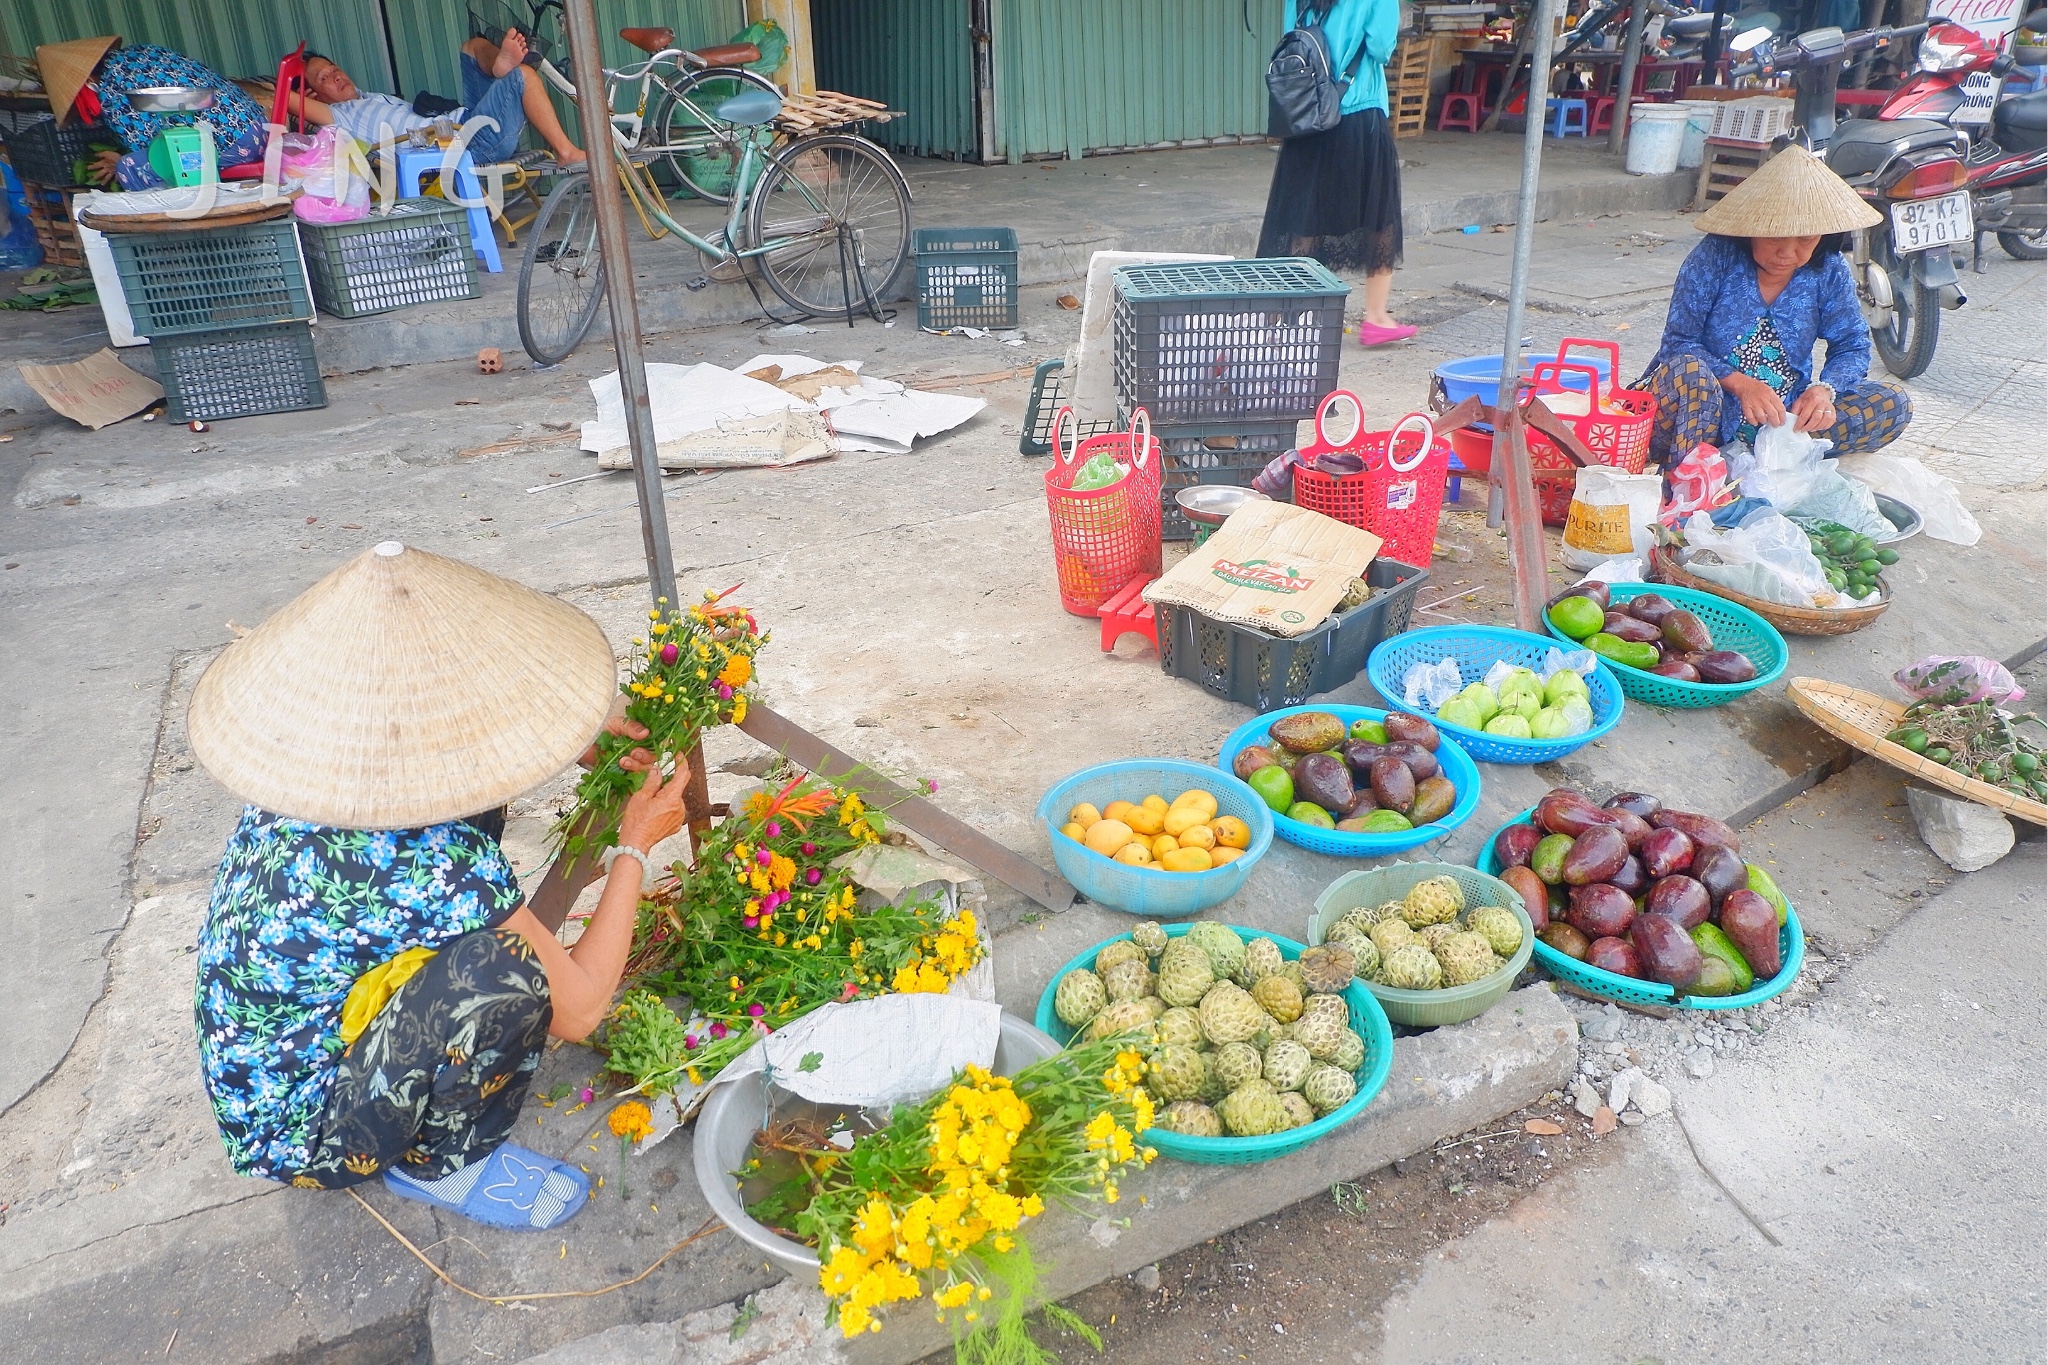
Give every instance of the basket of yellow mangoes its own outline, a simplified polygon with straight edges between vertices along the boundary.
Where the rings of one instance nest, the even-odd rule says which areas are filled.
[[[1209,765],[1162,758],[1126,760],[1096,765],[1069,776],[1049,789],[1037,807],[1037,818],[1046,829],[1057,868],[1084,897],[1106,907],[1154,918],[1185,917],[1233,896],[1270,845],[1273,832],[1272,811],[1245,783]]]

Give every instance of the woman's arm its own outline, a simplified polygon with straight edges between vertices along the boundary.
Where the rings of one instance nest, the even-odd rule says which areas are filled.
[[[1724,305],[1726,274],[1713,241],[1703,242],[1690,253],[1677,274],[1657,359],[1668,361],[1686,353],[1697,357],[1722,381],[1739,372],[1707,341],[1708,323],[1717,310]]]
[[[615,859],[596,908],[574,948],[565,948],[524,904],[501,926],[522,933],[540,958],[549,982],[553,1008],[550,1034],[572,1042],[586,1039],[604,1018],[622,977],[636,923],[642,876],[641,864],[629,855]],[[657,768],[649,770],[644,785],[628,799],[621,816],[619,844],[647,850],[682,829],[684,793],[690,776],[688,766],[679,760],[674,774],[664,782]]]
[[[1825,265],[1817,294],[1816,335],[1827,343],[1827,357],[1818,378],[1839,393],[1864,381],[1868,376],[1872,348],[1869,329],[1857,300],[1854,279],[1847,261],[1838,253]]]

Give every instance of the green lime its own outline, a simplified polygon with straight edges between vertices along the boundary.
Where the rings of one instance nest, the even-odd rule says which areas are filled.
[[[1874,558],[1883,566],[1890,566],[1896,564],[1900,558],[1898,552],[1887,548],[1880,547],[1875,552]]]
[[[1353,722],[1349,729],[1349,736],[1351,740],[1377,744],[1388,744],[1388,734],[1383,723],[1369,719],[1361,719]]]
[[[1312,802],[1303,800],[1292,803],[1284,813],[1287,817],[1300,823],[1324,829],[1335,829],[1335,821],[1326,810]]]
[[[1575,640],[1583,640],[1600,631],[1605,619],[1605,613],[1598,603],[1591,598],[1575,595],[1560,600],[1549,609],[1548,618],[1562,633]]]
[[[1294,784],[1291,774],[1283,767],[1276,763],[1255,771],[1245,781],[1273,811],[1285,813],[1294,802]]]

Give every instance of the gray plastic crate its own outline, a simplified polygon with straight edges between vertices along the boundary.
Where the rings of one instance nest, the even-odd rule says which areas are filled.
[[[314,301],[321,310],[346,319],[428,302],[472,298],[478,295],[477,265],[465,209],[437,198],[399,200],[389,212],[348,223],[322,224],[300,221],[298,228]]]
[[[973,327],[994,330],[1011,329],[1018,325],[1018,239],[1014,228],[918,228],[913,241],[917,280],[918,322],[920,329],[943,330],[955,327]]]
[[[308,323],[291,323],[170,336],[152,341],[151,345],[171,421],[212,420],[320,408],[328,403]]]

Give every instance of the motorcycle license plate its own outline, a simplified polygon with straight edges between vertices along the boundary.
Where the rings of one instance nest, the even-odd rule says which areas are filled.
[[[1970,242],[1975,231],[1968,191],[1958,191],[1940,197],[1892,205],[1892,233],[1894,250],[1901,255],[1948,244]]]

